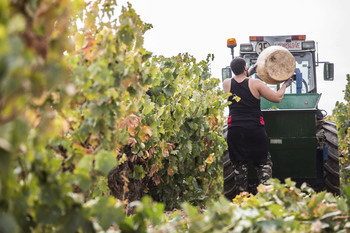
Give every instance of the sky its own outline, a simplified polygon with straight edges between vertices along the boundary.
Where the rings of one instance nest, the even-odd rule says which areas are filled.
[[[230,50],[226,46],[227,38],[235,38],[238,44],[235,51],[235,55],[239,55],[239,43],[249,43],[249,36],[301,35],[306,35],[306,40],[313,40],[318,43],[319,61],[328,61],[334,63],[335,74],[334,81],[323,81],[323,64],[317,68],[317,78],[318,92],[322,94],[318,107],[327,111],[328,115],[331,115],[337,101],[344,102],[344,90],[347,83],[345,75],[350,73],[350,0],[295,0],[291,1],[277,0],[251,0],[247,1],[241,0],[144,0],[128,0],[144,22],[152,24],[153,28],[146,32],[144,47],[155,55],[163,55],[168,57],[187,52],[195,57],[199,61],[205,59],[208,54],[214,54],[215,58],[211,63],[211,70],[212,76],[221,80],[221,69],[229,65],[231,58]],[[121,0],[118,5],[126,5],[127,1]]]

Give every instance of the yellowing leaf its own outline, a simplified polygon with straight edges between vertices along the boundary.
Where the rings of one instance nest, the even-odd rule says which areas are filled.
[[[156,172],[160,169],[159,168],[157,164],[152,164],[152,166],[149,173],[149,175],[151,178],[154,174]]]
[[[250,206],[259,207],[261,203],[257,197],[255,196],[251,196],[247,201],[248,205]]]
[[[273,191],[274,189],[273,185],[265,185],[261,184],[257,187],[257,191],[260,193],[264,193],[268,192],[268,193]]]
[[[248,201],[249,199],[250,193],[246,192],[242,192],[238,195],[236,195],[236,197],[232,200],[234,204],[240,205]]]
[[[33,110],[29,109],[26,112],[25,110],[25,115],[32,127],[35,128],[39,125],[41,118],[38,113]]]
[[[155,185],[157,185],[161,182],[161,178],[159,176],[155,176],[151,179],[154,181]]]
[[[209,164],[213,163],[214,159],[214,153],[211,153],[207,159],[204,161],[208,164]]]
[[[172,168],[170,166],[167,171],[168,175],[172,175],[174,172]]]
[[[147,134],[150,136],[152,136],[152,131],[150,127],[148,126],[142,126],[142,130]]]
[[[95,60],[97,58],[95,50],[96,45],[96,41],[90,37],[86,39],[88,40],[87,41],[82,48],[84,54],[86,59],[90,61]]]
[[[151,147],[148,152],[149,152],[149,158],[152,158],[154,153],[156,149],[155,147]]]
[[[97,148],[95,147],[99,146],[100,142],[99,139],[99,135],[97,134],[92,134],[89,139],[90,146],[93,148]]]
[[[51,92],[51,97],[53,101],[53,103],[57,104],[58,103],[60,102],[60,94],[56,92]]]
[[[128,127],[128,131],[131,136],[134,136],[135,134],[135,130],[136,126],[135,125],[131,125]]]
[[[146,159],[150,157],[150,155],[148,151],[146,150],[144,151],[143,152],[143,157],[142,155],[143,159]]]
[[[164,149],[162,154],[164,158],[165,157],[169,157],[169,151],[166,149]]]
[[[74,34],[75,48],[77,50],[78,50],[82,48],[84,44],[84,40],[85,38],[84,34],[77,32]]]
[[[131,114],[132,115],[129,115],[125,118],[120,119],[116,124],[116,128],[119,129],[124,129],[122,128],[127,127],[128,129],[128,131],[131,136],[135,136],[135,130],[139,125],[141,121],[141,119],[135,115]]]
[[[137,142],[135,138],[131,137],[129,137],[128,140],[128,145],[132,146],[131,147],[135,145]]]
[[[212,131],[214,127],[218,125],[218,118],[215,117],[217,116],[211,115],[207,117],[208,122],[210,126],[210,127]]]
[[[233,97],[233,99],[237,102],[238,102],[242,99],[240,97],[234,94]]]
[[[127,155],[124,153],[120,159],[119,157],[118,164],[123,164],[126,160],[127,162]]]
[[[137,112],[138,110],[137,104],[133,102],[127,106],[126,111],[126,112],[131,114]]]
[[[317,207],[317,205],[321,203],[324,199],[326,192],[324,191],[322,192],[321,192],[312,196],[309,203],[308,202],[308,207],[311,209],[313,209]]]
[[[38,106],[40,106],[45,102],[47,95],[44,91],[40,97],[32,97],[32,101],[31,99],[32,103],[33,103]]]
[[[173,150],[175,147],[176,146],[172,143],[166,143],[166,147],[169,151],[173,151]]]
[[[148,126],[142,126],[140,132],[139,130],[138,137],[140,138],[141,142],[146,142],[144,141],[148,140],[148,136],[152,136],[152,131],[150,127]]]

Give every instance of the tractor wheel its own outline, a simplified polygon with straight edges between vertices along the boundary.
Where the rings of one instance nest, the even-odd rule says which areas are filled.
[[[224,170],[223,168],[224,187],[224,196],[230,200],[232,200],[235,196],[235,186],[234,173],[231,162],[229,158],[229,154],[227,149],[225,152],[224,150],[223,160]]]
[[[229,158],[229,154],[228,150],[225,150],[223,154],[223,168],[224,188],[224,195],[227,199],[232,200],[235,196],[235,186],[234,173],[231,162]],[[227,139],[227,126],[224,126],[223,133],[225,140]]]
[[[323,166],[324,183],[328,191],[338,194],[340,193],[340,175],[339,177],[340,172],[339,163],[338,142],[336,124],[333,122],[328,121],[324,121],[321,127],[321,131],[324,136],[323,144],[326,149],[327,147],[328,152],[328,158],[324,161]],[[325,150],[324,153],[327,153]]]

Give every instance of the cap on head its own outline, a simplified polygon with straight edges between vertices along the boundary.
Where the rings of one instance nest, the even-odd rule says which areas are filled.
[[[245,70],[246,62],[243,58],[239,57],[234,58],[231,62],[230,65],[232,71],[236,76],[242,74]]]

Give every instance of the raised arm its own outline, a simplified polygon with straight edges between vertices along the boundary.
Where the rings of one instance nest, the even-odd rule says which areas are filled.
[[[283,83],[282,87],[276,92],[270,89],[266,84],[259,80],[256,80],[255,83],[256,90],[258,91],[259,95],[272,102],[278,103],[281,102],[282,99],[284,95],[286,88],[291,85],[292,81],[291,77],[290,79],[289,79]]]

